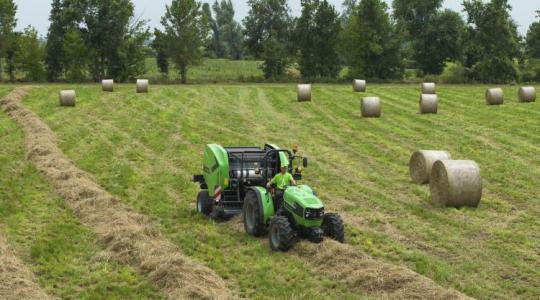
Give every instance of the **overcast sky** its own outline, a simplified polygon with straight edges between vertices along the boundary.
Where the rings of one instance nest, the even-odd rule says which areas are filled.
[[[45,35],[48,29],[49,21],[50,4],[53,0],[14,0],[18,6],[18,11],[17,15],[18,21],[18,27],[19,31],[28,25],[32,25],[38,30],[40,34]],[[540,0],[509,0],[513,8],[512,15],[519,26],[519,30],[522,34],[526,34],[528,27],[535,19],[536,15],[535,11],[540,9]],[[164,12],[165,5],[170,3],[170,0],[133,0],[136,8],[136,15],[148,20],[151,27],[159,26],[160,19]],[[237,13],[236,17],[239,21],[244,18],[248,11],[247,5],[245,0],[233,0],[234,5]],[[462,11],[461,0],[445,0],[444,6],[457,11]],[[300,0],[289,0],[288,2],[294,15],[299,15],[300,11]],[[340,12],[342,0],[328,0],[334,4]],[[391,3],[391,0],[385,0],[386,2]],[[205,1],[206,2],[213,2],[213,0]]]

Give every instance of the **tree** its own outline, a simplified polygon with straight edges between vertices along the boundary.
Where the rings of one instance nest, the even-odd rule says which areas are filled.
[[[15,38],[14,35],[13,30],[16,25],[17,21],[15,17],[17,9],[17,5],[11,0],[0,0],[0,83],[2,80],[3,70],[2,63],[2,59],[8,54],[8,50],[12,50],[15,46],[9,44],[14,42]]]
[[[286,0],[249,0],[248,4],[250,8],[248,15],[244,20],[244,32],[247,51],[256,58],[262,58],[264,61],[262,68],[266,78],[278,78],[283,76],[288,60],[288,56],[292,51],[292,47],[290,43],[290,25],[292,22]]]
[[[467,23],[469,24],[466,35],[465,66],[469,69],[471,78],[477,80],[487,82],[507,82],[517,79],[517,72],[515,66],[514,59],[518,57],[520,52],[519,39],[515,22],[511,19],[510,14],[511,7],[506,0],[493,0],[487,4],[479,0],[468,0],[464,2],[465,10],[468,16]]]
[[[526,42],[527,55],[531,58],[536,58],[540,59],[540,21],[538,21],[531,24],[527,33]],[[537,11],[538,15],[538,18],[540,18],[540,11]]]
[[[217,58],[223,58],[225,54],[224,46],[222,40],[220,27],[217,22],[213,17],[211,9],[209,3],[204,3],[202,7],[204,15],[205,15],[208,21],[209,26],[212,33],[211,37],[209,41],[209,45],[207,46],[213,53]]]
[[[154,29],[154,39],[152,43],[152,47],[156,54],[156,60],[159,71],[163,74],[169,74],[169,63],[168,59],[166,46],[164,33],[157,29]]]
[[[380,0],[361,0],[355,9],[342,35],[342,52],[350,68],[349,75],[356,77],[387,79],[392,78],[399,78],[403,72],[401,52],[402,40],[399,33],[394,27],[387,12],[388,6]]]
[[[17,44],[19,45],[18,50],[15,54],[15,61],[16,67],[24,73],[27,80],[36,81],[40,81],[44,79],[45,72],[43,64],[44,48],[39,40],[37,31],[32,26],[27,26],[22,34],[18,36]]]
[[[76,28],[72,27],[64,34],[64,39],[62,47],[63,51],[63,56],[61,59],[61,63],[67,80],[77,82],[84,81],[87,77],[86,73],[87,67],[91,59],[95,55],[87,48],[80,31]]]
[[[263,46],[267,39],[271,38],[284,44],[288,44],[290,34],[289,30],[292,20],[289,13],[289,9],[286,0],[249,0],[248,5],[250,9],[244,21],[244,34],[246,38],[245,42],[248,52],[256,58],[260,58],[264,50]]]
[[[216,0],[213,5],[213,9],[215,13],[217,25],[221,34],[222,41],[224,49],[224,52],[229,58],[238,59],[242,58],[243,54],[243,36],[242,29],[239,23],[234,19],[235,11],[231,0],[222,0],[220,3]]]
[[[166,13],[162,18],[161,23],[165,30],[165,40],[168,55],[174,62],[180,73],[182,83],[187,83],[187,78],[188,68],[200,62],[202,55],[201,49],[204,44],[208,34],[208,21],[201,9],[201,4],[194,0],[173,0],[170,5],[166,6]]]
[[[297,22],[295,35],[300,57],[299,62],[301,74],[304,78],[323,77],[336,77],[340,71],[339,58],[337,50],[338,39],[341,27],[339,16],[334,7],[325,0],[301,0],[302,13]]]

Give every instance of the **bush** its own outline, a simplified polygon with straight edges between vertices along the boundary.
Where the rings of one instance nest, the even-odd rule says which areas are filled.
[[[439,81],[442,83],[448,83],[453,84],[462,83],[466,83],[469,81],[468,80],[465,68],[462,64],[458,63],[447,63],[444,69],[442,74],[439,77]]]

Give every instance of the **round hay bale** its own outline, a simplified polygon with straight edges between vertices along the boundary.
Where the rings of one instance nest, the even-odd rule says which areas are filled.
[[[503,90],[500,88],[491,88],[486,91],[486,104],[489,105],[502,105],[504,102],[504,97]]]
[[[536,92],[535,87],[530,86],[528,87],[522,87],[519,89],[518,96],[520,102],[535,102],[536,98]]]
[[[59,100],[60,106],[75,106],[76,100],[76,94],[74,90],[61,90],[59,94]]]
[[[311,101],[311,84],[299,84],[298,87],[298,102]]]
[[[422,94],[420,98],[419,106],[420,108],[420,113],[423,114],[436,114],[438,110],[438,96],[434,94]]]
[[[446,151],[432,150],[420,150],[413,153],[410,160],[409,164],[410,174],[412,181],[418,184],[428,184],[433,165],[436,161],[441,160],[447,160],[451,159],[450,153]]]
[[[428,82],[426,83],[422,83],[422,87],[421,85],[422,90],[422,94],[436,94],[436,84],[432,82]]]
[[[355,79],[353,82],[353,91],[356,92],[366,92],[366,80],[361,80]]]
[[[482,181],[479,167],[474,161],[464,160],[439,160],[434,163],[430,177],[430,188],[433,205],[451,207],[478,207],[482,194]]]
[[[110,79],[106,79],[108,80],[102,80],[102,91],[109,92],[113,92],[114,80]]]
[[[136,85],[136,92],[139,93],[146,93],[148,92],[149,82],[148,80],[144,79],[138,79]]]
[[[361,113],[363,117],[370,118],[370,117],[377,118],[381,116],[381,102],[379,97],[363,97],[361,101]]]

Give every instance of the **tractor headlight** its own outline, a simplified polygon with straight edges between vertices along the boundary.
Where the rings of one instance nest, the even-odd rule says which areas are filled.
[[[304,215],[306,219],[318,219],[323,217],[324,215],[324,208],[317,209],[307,208],[306,207]]]

